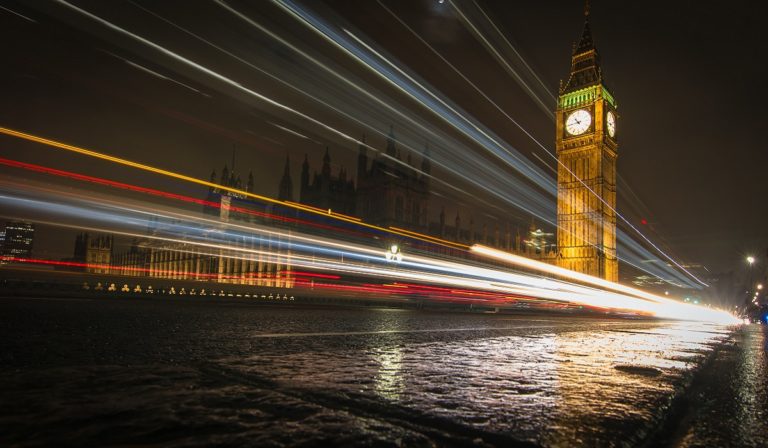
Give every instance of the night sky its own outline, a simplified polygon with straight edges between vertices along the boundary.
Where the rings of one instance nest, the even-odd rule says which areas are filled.
[[[593,1],[590,20],[606,81],[619,104],[619,211],[682,262],[703,264],[713,272],[743,269],[743,256],[756,253],[766,262],[765,202],[768,192],[765,173],[768,162],[763,135],[766,97],[764,60],[768,47],[762,29],[764,13],[757,2],[619,2]],[[0,77],[0,126],[22,130],[207,179],[214,167],[218,173],[235,151],[235,168],[244,178],[251,169],[257,180],[257,192],[274,196],[286,156],[290,156],[296,200],[300,166],[306,153],[316,171],[328,145],[336,172],[342,165],[354,174],[356,144],[236,90],[54,2],[0,2],[0,24],[4,39],[4,59]],[[419,149],[425,144],[398,118],[373,109],[341,84],[332,81],[283,44],[212,2],[72,1],[81,8],[313,116],[317,117],[357,139],[365,132],[370,145],[384,149],[385,139],[322,104],[337,102],[367,124],[385,133],[391,124]],[[438,90],[550,174],[551,158],[470,87],[376,1],[330,1],[323,3],[306,2],[318,15],[341,22]],[[477,85],[549,150],[554,151],[554,122],[483,49],[456,17],[450,5],[432,1],[382,1],[385,6]],[[545,84],[537,92],[550,100],[551,112],[559,80],[568,77],[572,43],[580,37],[584,19],[582,2],[547,1],[533,2],[484,1],[479,4]],[[428,110],[405,97],[268,2],[226,2],[287,41],[426,120],[433,120]],[[1,156],[201,196],[202,190],[2,136]],[[490,220],[530,222],[530,216],[489,198],[490,207],[473,206],[478,189],[464,185],[465,195],[439,187],[431,210],[433,221],[445,203],[449,222],[457,212]],[[72,240],[41,234],[37,251],[69,252]],[[460,184],[462,180],[439,168],[434,173],[446,182]],[[282,81],[317,95],[321,101],[311,101]],[[448,135],[456,135],[442,123],[433,124]]]

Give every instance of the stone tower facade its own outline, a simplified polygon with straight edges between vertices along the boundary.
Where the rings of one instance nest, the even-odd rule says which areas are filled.
[[[588,7],[585,11],[585,24],[579,44],[574,46],[570,76],[565,84],[561,83],[556,114],[556,144],[558,160],[557,243],[557,263],[561,267],[613,281],[618,281],[618,263],[616,247],[616,167],[618,142],[616,134],[618,122],[617,104],[604,82],[600,66],[599,55],[594,45],[589,22],[589,12]]]

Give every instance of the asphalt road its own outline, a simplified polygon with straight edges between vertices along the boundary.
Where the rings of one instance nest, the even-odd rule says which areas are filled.
[[[746,447],[765,440],[765,436],[743,428],[765,429],[766,360],[764,327],[737,329],[680,322],[433,312],[375,308],[321,308],[261,306],[244,301],[0,298],[0,395],[0,433],[7,444],[25,446],[61,445],[266,446],[465,446],[639,446],[660,444],[694,446],[719,440]]]

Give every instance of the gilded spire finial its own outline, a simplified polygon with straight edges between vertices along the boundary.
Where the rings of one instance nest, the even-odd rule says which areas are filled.
[[[584,14],[587,18],[589,15],[590,5],[589,0],[585,0],[585,3]]]

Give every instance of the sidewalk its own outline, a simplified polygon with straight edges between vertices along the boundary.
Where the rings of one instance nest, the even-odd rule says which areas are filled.
[[[768,447],[768,325],[746,325],[736,332],[732,342],[720,348],[711,365],[704,369],[695,380],[686,396],[678,419],[669,426],[674,428],[660,444],[677,447]]]

